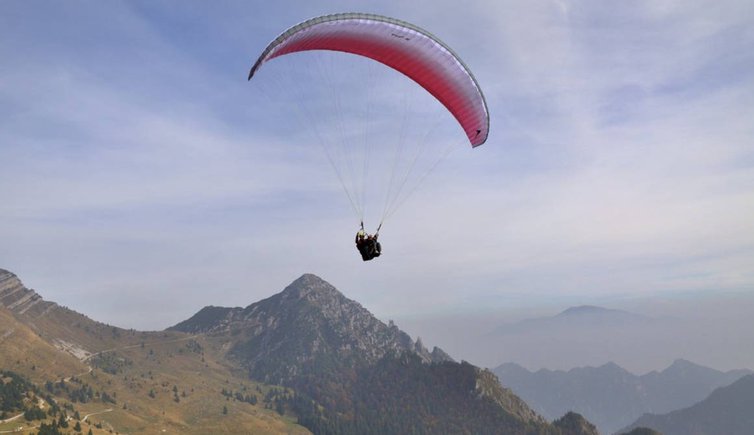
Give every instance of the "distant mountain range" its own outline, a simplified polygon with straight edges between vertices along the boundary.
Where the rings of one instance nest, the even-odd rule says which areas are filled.
[[[0,368],[25,378],[50,397],[48,402],[56,414],[39,413],[37,426],[58,418],[62,405],[71,413],[96,413],[93,433],[161,433],[168,429],[182,433],[261,433],[372,434],[399,433],[432,434],[481,433],[488,434],[597,435],[596,427],[572,411],[550,424],[509,390],[502,387],[494,374],[465,362],[457,363],[438,347],[430,351],[394,325],[379,321],[364,308],[315,275],[304,275],[278,294],[243,308],[207,307],[167,331],[155,332],[126,330],[92,320],[76,312],[44,300],[11,273],[0,268]]]
[[[634,373],[655,370],[680,357],[693,361],[704,361],[708,364],[726,364],[725,361],[747,361],[751,353],[741,349],[740,343],[744,343],[754,336],[743,317],[736,322],[723,316],[718,320],[709,312],[702,310],[694,317],[681,317],[669,315],[651,316],[622,310],[591,306],[571,307],[554,315],[533,318],[490,326],[487,333],[477,335],[474,339],[465,341],[457,337],[451,349],[451,355],[462,355],[472,361],[492,367],[506,361],[513,361],[532,370],[542,368],[568,370],[574,367],[597,366],[611,360]]]
[[[645,325],[657,320],[650,317],[621,310],[611,309],[588,305],[584,305],[569,308],[553,316],[529,319],[501,325],[493,331],[490,336],[545,331],[556,329],[585,327],[590,329],[596,325],[603,327],[622,327],[638,325]]]
[[[613,363],[609,363],[598,367],[575,368],[568,371],[541,370],[532,372],[514,363],[506,363],[494,369],[502,384],[524,399],[534,410],[547,418],[553,418],[570,410],[582,414],[603,433],[611,433],[629,424],[644,413],[664,413],[686,407],[704,399],[716,388],[730,384],[752,372],[748,370],[737,370],[721,372],[680,359],[661,372],[654,371],[638,377]]]
[[[628,361],[633,368],[655,357],[655,349],[648,353],[639,355],[633,350],[637,343],[645,343],[650,350],[653,346],[653,339],[664,340],[664,336],[658,332],[672,327],[672,320],[663,318],[655,318],[622,310],[585,305],[570,308],[551,316],[538,317],[500,324],[489,332],[478,337],[478,347],[485,349],[486,359],[490,359],[492,355],[497,354],[496,362],[515,360],[526,367],[545,367],[555,369],[567,369],[580,366],[600,364],[606,361]],[[473,357],[481,352],[469,348],[469,354]]]
[[[645,414],[623,431],[627,431],[637,427],[646,427],[654,429],[666,435],[751,435],[754,431],[754,375],[746,375],[730,385],[716,389],[704,400],[690,407],[661,415],[651,414]]]

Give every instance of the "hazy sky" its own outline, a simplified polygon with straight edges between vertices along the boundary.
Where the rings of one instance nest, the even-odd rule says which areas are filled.
[[[69,1],[0,1],[0,264],[49,299],[118,326],[161,329],[181,321],[205,305],[244,306],[277,292],[305,272],[317,273],[384,320],[453,315],[480,316],[497,310],[568,305],[686,292],[751,292],[754,285],[754,1],[416,1],[408,2],[302,1],[297,2]],[[249,67],[271,39],[288,27],[313,16],[342,11],[363,11],[398,17],[429,30],[455,49],[474,72],[490,104],[491,128],[488,143],[474,150],[465,146],[449,156],[381,232],[385,256],[364,264],[352,244],[357,222],[324,155],[301,143],[299,127],[283,105],[270,107],[246,77]]]

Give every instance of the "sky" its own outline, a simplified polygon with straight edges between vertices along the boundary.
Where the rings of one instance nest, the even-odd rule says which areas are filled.
[[[199,1],[57,2],[0,1],[0,264],[47,298],[111,324],[136,329],[161,329],[185,319],[206,305],[244,306],[278,292],[303,273],[315,273],[381,318],[412,324],[451,317],[513,316],[587,303],[617,304],[621,301],[677,295],[751,294],[754,289],[754,23],[752,1],[466,1],[363,2],[353,1]],[[475,74],[490,107],[489,141],[477,149],[461,146],[444,159],[380,232],[385,255],[363,264],[352,244],[358,222],[325,155],[302,136],[301,120],[291,114],[295,93],[263,94],[266,82],[248,83],[248,70],[265,46],[286,28],[313,16],[344,11],[370,12],[399,18],[425,28],[451,46]],[[270,61],[268,79],[296,62]],[[334,72],[330,78],[358,84],[353,74]],[[421,100],[410,109],[401,109],[420,112],[432,105]]]

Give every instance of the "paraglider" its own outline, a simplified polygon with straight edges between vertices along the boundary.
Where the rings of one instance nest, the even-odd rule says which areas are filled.
[[[363,261],[368,261],[380,256],[382,251],[381,245],[378,240],[379,230],[372,235],[368,234],[364,231],[363,222],[361,228],[357,233],[355,238],[355,242],[357,249],[360,253]]]
[[[312,18],[294,26],[282,33],[267,46],[251,68],[248,78],[252,79],[264,64],[274,59],[295,53],[308,52],[340,52],[367,58],[400,73],[425,90],[449,112],[463,131],[470,145],[475,148],[487,140],[489,129],[489,114],[484,96],[474,76],[466,65],[451,48],[427,31],[407,22],[379,15],[359,13],[341,13]],[[377,241],[379,229],[386,218],[392,214],[411,193],[404,190],[406,181],[397,180],[394,172],[391,176],[385,207],[377,230],[373,236],[368,235],[361,229],[356,237],[356,244],[365,262],[381,255],[381,246]],[[334,161],[333,154],[327,148],[331,143],[317,135],[359,219],[364,222],[364,205],[360,203],[366,195],[354,188],[349,188],[344,180],[353,168],[340,168]],[[396,162],[402,158],[409,160],[407,175],[415,165],[415,158],[400,148],[395,157]],[[366,170],[370,153],[365,152],[362,178],[367,178]],[[336,88],[333,92],[333,99],[339,99],[341,90]],[[341,140],[347,145],[354,141],[349,138]],[[353,166],[354,157],[348,157],[348,164]],[[429,166],[428,173],[436,166],[437,162]],[[363,180],[355,186],[369,184]],[[370,86],[365,77],[363,86]],[[425,149],[423,145],[417,155]],[[424,174],[417,183],[424,179]],[[369,136],[368,129],[364,135]],[[339,100],[335,104],[339,107]]]

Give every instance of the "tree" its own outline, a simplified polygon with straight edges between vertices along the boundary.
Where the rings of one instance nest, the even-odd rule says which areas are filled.
[[[223,409],[223,415],[227,415],[228,411],[227,406],[224,406]]]
[[[39,430],[38,435],[62,435],[62,433],[55,424],[54,422],[50,424],[41,423]]]
[[[42,420],[46,418],[46,413],[38,407],[34,407],[24,412],[24,417],[27,421],[38,420]]]
[[[73,430],[77,432],[81,432],[82,430],[81,426],[79,421],[77,421],[73,428]]]
[[[67,428],[68,426],[67,420],[65,414],[61,412],[58,421],[58,426],[62,428]]]
[[[106,392],[103,391],[101,395],[101,399],[103,402],[107,402],[115,404],[116,402],[116,400]]]

